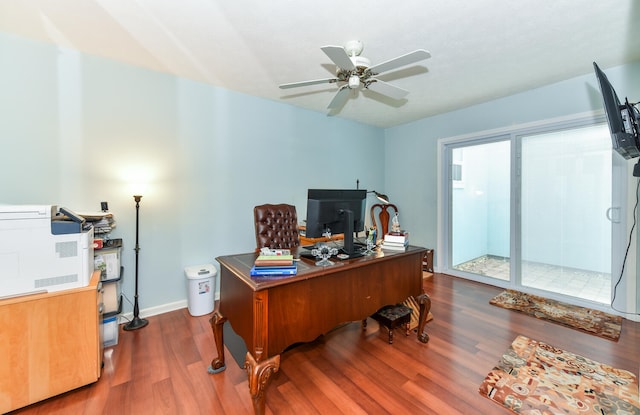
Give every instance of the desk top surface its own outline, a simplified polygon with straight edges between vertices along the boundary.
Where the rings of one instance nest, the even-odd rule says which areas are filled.
[[[215,259],[224,267],[228,269],[250,286],[256,291],[268,289],[279,285],[293,283],[298,281],[347,270],[353,268],[371,265],[383,261],[397,259],[405,256],[418,254],[426,252],[426,248],[414,246],[409,246],[403,251],[394,251],[384,250],[377,248],[374,254],[351,259],[341,260],[334,258],[330,258],[334,265],[326,266],[316,266],[315,261],[302,257],[296,261],[297,265],[297,274],[292,276],[282,276],[254,277],[250,276],[250,271],[258,254],[255,252],[221,256]],[[297,248],[300,250],[304,248]]]

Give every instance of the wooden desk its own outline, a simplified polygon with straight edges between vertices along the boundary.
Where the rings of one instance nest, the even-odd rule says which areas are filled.
[[[220,281],[220,300],[211,320],[216,346],[217,356],[211,362],[211,372],[216,373],[225,369],[223,324],[228,320],[234,330],[245,342],[248,350],[245,362],[255,414],[263,414],[265,407],[265,392],[272,374],[279,370],[280,355],[288,346],[300,342],[310,342],[343,322],[364,320],[385,305],[400,303],[413,295],[421,306],[417,338],[425,344],[429,339],[423,328],[432,302],[422,289],[422,262],[426,249],[411,246],[404,252],[379,251],[375,255],[343,261],[336,260],[335,266],[316,267],[312,261],[304,259],[298,262],[298,272],[296,276],[277,279],[251,278],[249,272],[257,254],[253,253],[216,257],[221,266]]]

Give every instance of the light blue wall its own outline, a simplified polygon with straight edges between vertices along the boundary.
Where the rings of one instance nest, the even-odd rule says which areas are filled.
[[[377,168],[384,160],[384,130],[262,99],[5,34],[0,34],[0,172],[0,204],[56,204],[80,211],[99,211],[100,201],[107,201],[118,222],[112,237],[123,237],[124,293],[133,299],[135,224],[134,182],[146,182],[140,209],[140,308],[146,309],[187,299],[184,267],[206,263],[216,264],[215,256],[254,250],[253,206],[264,203],[290,203],[297,206],[300,221],[306,214],[306,189],[311,188],[355,188],[359,178],[361,188],[384,189],[383,171]]]

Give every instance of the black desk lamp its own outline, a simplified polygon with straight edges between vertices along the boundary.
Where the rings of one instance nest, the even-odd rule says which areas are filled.
[[[388,201],[390,200],[388,196],[384,194],[382,194],[374,190],[370,191],[367,191],[367,195],[369,193],[374,193],[374,194],[383,204],[387,204],[391,203]],[[359,189],[359,180],[358,178],[356,182],[357,184],[356,189]]]
[[[138,288],[138,274],[139,240],[139,204],[142,197],[141,195],[133,195],[134,199],[136,203],[136,229],[135,254],[135,286],[134,309],[133,308],[134,318],[130,322],[123,327],[123,329],[128,331],[142,328],[148,325],[148,320],[139,318]]]
[[[384,204],[389,204],[389,198],[387,195],[383,194],[380,193],[374,190],[366,192],[369,193],[374,193],[375,196]]]

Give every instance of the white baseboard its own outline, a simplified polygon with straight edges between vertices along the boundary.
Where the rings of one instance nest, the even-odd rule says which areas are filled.
[[[174,302],[143,309],[140,310],[139,318],[144,318],[153,316],[177,310],[188,307],[188,301],[185,299]],[[118,324],[125,324],[133,319],[133,312],[129,312],[118,315]],[[214,301],[219,301],[219,293],[215,292]]]
[[[171,303],[163,304],[161,305],[143,309],[141,309],[139,317],[142,318],[153,316],[188,307],[187,299]],[[125,324],[133,319],[133,312],[120,314],[118,322],[120,324]]]

